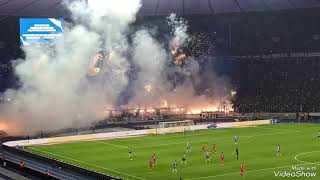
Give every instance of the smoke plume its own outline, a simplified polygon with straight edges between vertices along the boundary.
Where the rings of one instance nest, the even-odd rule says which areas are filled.
[[[3,96],[14,100],[2,109],[3,119],[14,125],[12,129],[18,133],[31,133],[43,130],[53,130],[66,127],[79,126],[90,123],[94,120],[101,119],[104,115],[102,110],[106,107],[113,107],[117,100],[120,93],[128,85],[128,78],[126,74],[129,64],[125,55],[128,45],[126,34],[129,24],[135,20],[135,17],[141,5],[139,0],[107,0],[103,1],[97,0],[80,0],[64,3],[70,10],[72,19],[72,23],[66,25],[65,30],[64,40],[52,46],[42,44],[23,47],[26,57],[21,63],[16,66],[15,71],[21,82],[21,87],[17,90],[7,90]],[[107,61],[103,65],[104,72],[100,73],[100,77],[88,77],[87,73],[91,60],[100,50],[108,53]]]
[[[26,55],[25,59],[16,61],[20,62],[15,68],[15,73],[19,78],[22,86],[18,89],[9,89],[4,94],[6,99],[13,99],[10,103],[1,106],[2,121],[7,123],[12,132],[28,134],[35,132],[53,130],[70,127],[79,127],[106,117],[104,109],[118,109],[119,100],[123,94],[129,94],[129,100],[121,107],[143,107],[147,108],[170,107],[186,107],[190,113],[195,113],[204,110],[216,110],[219,103],[229,100],[230,86],[228,80],[219,77],[211,70],[201,68],[196,58],[185,54],[183,48],[191,39],[187,33],[188,27],[186,22],[172,14],[167,19],[168,25],[171,29],[170,38],[167,42],[160,42],[153,35],[150,29],[143,27],[134,32],[130,31],[130,26],[135,20],[141,5],[140,0],[79,0],[64,3],[71,13],[72,21],[66,25],[63,40],[54,45],[41,44],[22,47]],[[129,72],[132,67],[136,68],[133,79]]]

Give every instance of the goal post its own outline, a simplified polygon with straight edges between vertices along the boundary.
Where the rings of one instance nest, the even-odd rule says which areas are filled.
[[[194,127],[194,122],[191,120],[186,120],[184,121],[177,121],[163,122],[159,122],[158,127],[156,131],[156,134],[161,134],[172,133],[179,132],[190,131],[194,131],[193,125]]]

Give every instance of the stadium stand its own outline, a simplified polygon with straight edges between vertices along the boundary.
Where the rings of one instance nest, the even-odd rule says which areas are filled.
[[[312,117],[319,120],[319,114],[312,114],[312,112],[320,112],[320,95],[319,91],[320,77],[320,34],[319,23],[320,15],[319,11],[320,1],[312,0],[196,0],[142,0],[142,6],[137,21],[132,26],[137,26],[148,22],[146,26],[159,25],[159,31],[167,31],[166,27],[162,26],[167,15],[174,12],[185,17],[190,26],[190,34],[204,43],[200,50],[190,46],[185,48],[185,53],[200,58],[199,52],[210,52],[211,57],[203,61],[210,67],[214,67],[219,75],[229,77],[237,92],[233,102],[235,111],[241,113],[257,113],[239,117],[246,120],[252,117],[281,117],[281,121],[288,122],[299,120],[313,122]],[[19,46],[18,17],[64,17],[68,20],[69,13],[61,4],[61,0],[54,0],[22,1],[17,0],[0,2],[0,103],[10,103],[9,99],[1,99],[1,93],[7,89],[19,87],[19,79],[14,74],[14,64],[11,60],[24,57],[24,53]],[[49,158],[44,157],[25,151],[21,148],[15,148],[4,146],[0,153],[6,156],[6,167],[0,168],[0,178],[7,179],[40,179],[47,178],[46,174],[49,169],[51,179],[99,179],[112,180],[117,178],[105,175],[79,167],[75,165]],[[145,121],[133,121],[122,125],[122,129],[140,129],[148,128],[158,120],[151,120]],[[103,128],[118,127],[117,122],[103,122],[96,124],[97,133],[104,132]],[[61,135],[88,134],[93,130],[89,127],[85,127],[82,131],[77,129],[70,129]],[[227,118],[213,117],[215,121],[221,121],[226,122],[233,121],[237,117]],[[62,132],[49,134],[48,136],[59,136]],[[24,168],[18,168],[21,162],[25,163]],[[26,177],[23,171],[33,175]],[[291,114],[276,114],[279,112]],[[178,120],[173,117],[169,120]],[[271,114],[262,114],[266,112]]]

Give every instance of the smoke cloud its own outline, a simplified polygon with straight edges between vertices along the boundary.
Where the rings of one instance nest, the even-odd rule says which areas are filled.
[[[20,78],[21,86],[18,90],[10,89],[3,93],[6,99],[12,99],[11,103],[1,104],[1,121],[7,123],[10,131],[16,133],[30,134],[41,130],[48,131],[71,127],[79,127],[106,117],[104,109],[119,109],[118,104],[122,94],[126,93],[130,95],[129,101],[120,107],[186,107],[192,113],[203,110],[214,110],[223,101],[228,101],[229,97],[230,87],[228,80],[219,77],[211,70],[203,70],[195,57],[187,57],[182,48],[190,40],[187,23],[173,14],[167,18],[168,26],[172,28],[170,41],[166,42],[159,42],[153,35],[150,29],[142,28],[130,34],[130,24],[134,22],[141,5],[140,0],[87,0],[79,0],[71,2],[64,2],[71,12],[72,22],[66,25],[65,29],[64,40],[59,42],[55,45],[49,45],[41,44],[23,47],[27,58],[23,60],[17,60],[18,64],[15,68],[15,74]],[[129,71],[136,67],[135,77],[131,79]],[[201,87],[206,87],[205,92],[201,91]]]
[[[131,22],[133,22],[138,11],[141,5],[139,0],[107,0],[103,1],[97,0],[80,0],[69,3],[63,2],[69,9],[72,15],[72,24],[67,24],[65,31],[64,40],[52,46],[42,44],[23,47],[27,58],[15,67],[15,73],[20,79],[22,87],[17,90],[6,90],[4,96],[13,100],[11,103],[6,104],[2,111],[3,119],[13,125],[11,129],[17,133],[31,133],[43,130],[53,130],[61,128],[84,125],[103,117],[103,108],[110,107],[114,107],[120,93],[128,85],[128,78],[126,74],[129,64],[124,54],[128,48],[128,44],[125,32]],[[106,63],[103,63],[104,72],[100,73],[100,77],[88,77],[87,74],[91,59],[100,51],[108,52]]]

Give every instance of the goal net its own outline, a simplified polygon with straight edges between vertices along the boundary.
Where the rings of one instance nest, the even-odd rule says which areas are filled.
[[[193,126],[194,126],[194,122],[191,120],[187,120],[185,121],[179,121],[163,122],[159,122],[159,125],[157,129],[156,130],[156,134],[161,134],[172,133],[179,132],[190,131],[194,131]]]

